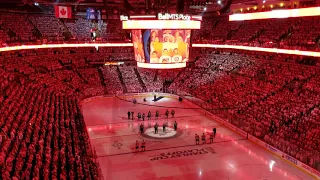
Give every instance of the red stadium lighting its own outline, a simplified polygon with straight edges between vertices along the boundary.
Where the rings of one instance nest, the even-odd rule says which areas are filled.
[[[122,21],[122,25],[123,29],[200,29],[201,23],[201,21],[196,21],[190,20],[186,21],[182,20],[129,20],[127,21]]]
[[[135,16],[130,16],[130,19],[134,19],[143,18],[156,18],[156,16],[154,15],[133,15]]]
[[[167,69],[182,68],[186,67],[186,63],[185,62],[183,63],[164,64],[157,64],[147,63],[143,63],[137,62],[137,66],[143,68],[158,69]]]
[[[52,44],[34,45],[24,45],[18,46],[4,47],[0,48],[0,52],[9,51],[19,50],[34,49],[53,48],[58,48],[77,47],[130,47],[134,45],[131,43],[94,43],[86,44],[88,43],[83,43],[81,44]]]
[[[202,21],[202,16],[196,15],[192,15],[191,19],[192,17],[192,20],[194,20]]]
[[[320,7],[313,7],[311,8],[292,9],[284,10],[276,10],[265,12],[250,13],[242,14],[237,14],[229,15],[229,21],[236,21],[251,20],[262,19],[281,18],[299,17],[312,16],[319,16],[320,14]],[[273,8],[273,5],[270,5],[271,8]]]
[[[248,46],[230,45],[226,45],[208,44],[193,44],[192,47],[200,47],[213,48],[232,49],[244,50],[255,51],[267,52],[274,53],[288,54],[295,55],[307,56],[320,57],[320,52],[304,51],[294,50],[284,49],[270,48],[254,47]]]

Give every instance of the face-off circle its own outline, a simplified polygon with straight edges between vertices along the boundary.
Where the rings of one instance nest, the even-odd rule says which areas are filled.
[[[150,128],[146,129],[142,135],[142,136],[150,138],[161,139],[167,139],[176,137],[180,135],[181,135],[182,132],[178,130],[176,132],[173,128],[167,127],[166,126],[165,132],[163,132],[163,128],[159,126],[157,134],[156,132],[155,134],[155,130],[154,128]]]

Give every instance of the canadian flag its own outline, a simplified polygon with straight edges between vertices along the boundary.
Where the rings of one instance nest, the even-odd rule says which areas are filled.
[[[71,7],[63,6],[55,6],[55,16],[58,18],[72,18],[72,12]]]

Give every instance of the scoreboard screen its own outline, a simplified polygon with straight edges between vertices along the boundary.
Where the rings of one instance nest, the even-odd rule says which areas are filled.
[[[161,64],[172,64],[180,63],[184,64],[188,61],[189,57],[190,38],[191,34],[191,30],[132,30],[132,36],[135,55],[135,58],[138,63]],[[151,65],[151,67],[155,67],[155,65]],[[160,65],[161,68],[164,65]]]
[[[197,17],[185,15],[158,15],[158,19],[153,19],[157,17],[152,17],[150,15],[146,16],[130,16],[130,18],[126,16],[120,16],[120,18],[123,22],[123,29],[132,29],[132,39],[134,50],[135,58],[138,67],[149,68],[163,69],[178,68],[186,67],[186,63],[189,59],[189,49],[191,46],[190,42],[191,34],[191,29],[200,29],[200,21],[196,19]],[[166,26],[169,24],[166,22],[174,22],[175,26]],[[197,25],[192,27],[190,23],[194,23],[195,21]],[[153,26],[151,22],[155,22],[156,25]],[[139,26],[147,23],[148,25]],[[151,27],[148,30],[147,27]],[[184,25],[188,24],[188,26]]]

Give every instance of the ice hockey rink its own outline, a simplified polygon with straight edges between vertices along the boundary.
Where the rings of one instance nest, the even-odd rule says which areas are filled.
[[[133,103],[115,97],[111,98],[102,98],[83,103],[82,109],[92,147],[96,150],[96,154],[105,180],[132,180],[136,179],[140,180],[159,179],[180,180],[184,179],[189,180],[199,179],[218,180],[284,180],[288,179],[297,180],[307,180],[315,178],[243,137],[235,132],[220,124],[212,118],[207,116],[198,109],[196,109],[189,104],[170,97],[165,97],[157,102],[153,102],[153,95],[146,96],[147,102],[143,102],[143,96],[136,97],[138,104],[134,105]],[[210,134],[214,126],[217,130],[217,134],[211,145],[207,136],[207,144],[196,145],[195,140],[195,134],[203,135],[202,133]],[[157,120],[153,117],[149,120],[141,121],[136,120],[138,112],[147,114],[150,109],[153,116],[158,109],[161,117]],[[178,129],[175,133],[170,129],[165,133],[162,132],[162,123],[167,122],[172,129],[174,120],[178,122]],[[135,144],[136,140],[146,140],[146,152],[135,151]],[[170,116],[167,120],[164,114],[167,109],[170,111],[174,108],[176,113],[174,118]],[[159,125],[159,135],[156,137],[151,136],[154,131],[153,125],[157,122]],[[128,120],[127,115],[127,111],[134,111],[135,120]],[[147,134],[141,135],[139,129],[142,122],[144,126],[144,130],[149,132],[150,136]],[[129,100],[134,98],[132,95],[123,99]]]

